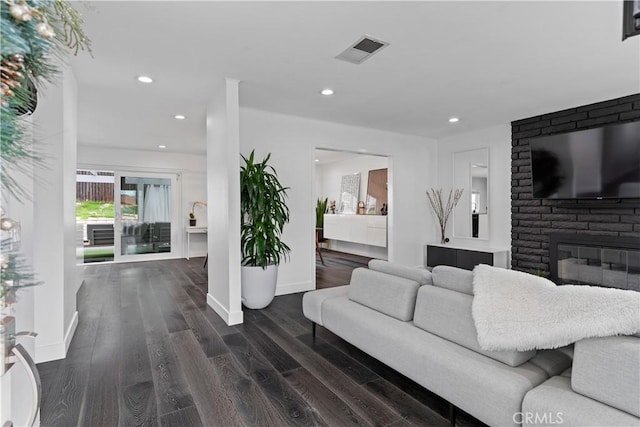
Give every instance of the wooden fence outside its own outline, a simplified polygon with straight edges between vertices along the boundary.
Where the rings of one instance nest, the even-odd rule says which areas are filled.
[[[114,183],[86,182],[76,182],[76,200],[81,201],[93,201],[114,202]]]

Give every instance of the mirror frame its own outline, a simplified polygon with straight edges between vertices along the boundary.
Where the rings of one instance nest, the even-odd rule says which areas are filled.
[[[453,165],[452,170],[452,188],[460,188],[456,186],[456,171],[460,169],[460,166],[456,167],[456,154],[470,153],[477,151],[482,151],[486,152],[487,175],[487,195],[486,197],[487,215],[491,215],[491,191],[490,187],[491,183],[490,147],[480,147],[477,148],[452,152],[452,161]],[[487,222],[487,237],[472,237],[471,226],[469,236],[461,236],[456,234],[456,216],[456,212],[462,206],[458,205],[453,211],[452,220],[452,236],[456,239],[469,239],[475,241],[489,241],[491,238],[491,225],[490,216]],[[470,208],[472,193],[472,181],[471,166],[473,162],[468,162],[465,167],[468,174],[468,181],[464,188],[463,198],[468,199]],[[471,210],[469,210],[469,218],[471,222]]]

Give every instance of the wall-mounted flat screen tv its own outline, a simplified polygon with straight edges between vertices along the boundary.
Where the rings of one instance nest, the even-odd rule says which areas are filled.
[[[571,199],[640,198],[640,121],[636,121],[585,130],[534,138],[530,140],[532,167],[532,183],[533,197],[539,199]]]

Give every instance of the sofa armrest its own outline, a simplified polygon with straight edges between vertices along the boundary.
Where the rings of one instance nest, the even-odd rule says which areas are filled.
[[[313,322],[318,324],[323,325],[322,318],[322,305],[326,299],[338,297],[346,296],[348,292],[348,285],[343,286],[323,289],[307,292],[303,296],[303,312],[304,316]]]

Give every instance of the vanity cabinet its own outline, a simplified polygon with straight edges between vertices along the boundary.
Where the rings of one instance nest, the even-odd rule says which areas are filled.
[[[430,267],[434,267],[438,265],[446,265],[471,270],[478,264],[486,264],[503,268],[509,268],[509,250],[496,248],[478,248],[458,246],[447,244],[430,244],[425,247],[426,257],[426,266]]]
[[[324,227],[323,234],[325,238],[329,239],[381,247],[387,247],[387,216],[375,215],[334,214],[333,214],[324,214]]]

